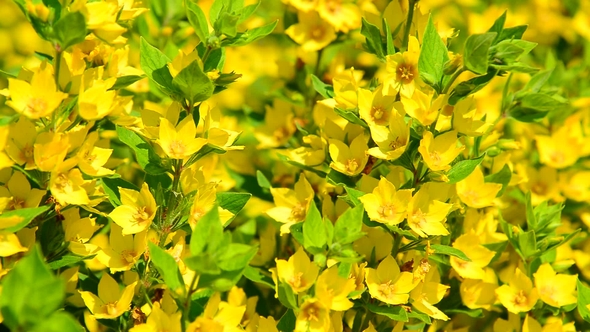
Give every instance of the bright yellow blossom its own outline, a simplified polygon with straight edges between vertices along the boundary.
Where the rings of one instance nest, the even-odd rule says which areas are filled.
[[[21,116],[17,122],[10,125],[10,130],[7,141],[5,150],[9,157],[16,163],[20,165],[24,165],[25,170],[35,169],[34,152],[34,145],[37,135],[37,131],[34,124],[24,116]]]
[[[365,89],[359,89],[358,94],[358,101],[359,115],[370,127],[375,126],[383,127],[387,125],[395,103],[395,97],[393,96],[384,95],[381,86],[372,91]]]
[[[446,293],[450,286],[444,285],[440,283],[440,275],[437,268],[431,268],[426,275],[423,281],[419,282],[417,286],[411,291],[410,296],[412,300],[412,305],[417,309],[433,318],[441,320],[449,320],[449,317],[436,307],[434,305],[441,301]]]
[[[196,138],[197,130],[194,121],[191,116],[187,116],[176,127],[165,118],[161,118],[160,123],[159,137],[158,142],[168,157],[175,159],[185,159],[191,156],[201,149],[207,142],[207,140],[203,138]]]
[[[580,139],[581,135],[579,127],[579,124],[563,125],[549,136],[545,135],[539,135],[535,136],[536,144],[539,154],[540,163],[554,168],[561,169],[572,165],[577,161],[584,149],[584,144]]]
[[[367,143],[364,135],[359,135],[353,139],[349,146],[340,140],[332,139],[329,140],[329,151],[332,161],[330,167],[341,173],[351,176],[358,175],[364,168],[368,160],[368,156],[366,152],[368,149]]]
[[[378,186],[374,189],[372,193],[367,194],[359,198],[363,204],[371,220],[372,220],[390,225],[396,225],[402,222],[406,215],[406,209],[412,197],[413,189],[409,189],[397,190],[395,186],[384,177],[382,177]]]
[[[147,183],[144,183],[140,191],[139,192],[131,189],[119,188],[121,200],[121,205],[115,208],[108,216],[123,229],[122,232],[123,235],[135,234],[148,229],[156,214],[157,206],[154,198],[150,191]]]
[[[412,35],[409,40],[408,50],[404,52],[386,56],[386,73],[383,78],[384,86],[383,88],[384,94],[394,96],[399,92],[402,97],[412,98],[417,86],[419,87],[422,83],[418,70],[418,61],[420,53],[420,45],[417,39]]]
[[[97,319],[114,319],[120,316],[129,310],[130,305],[133,298],[136,282],[128,286],[121,292],[118,284],[109,274],[104,272],[98,285],[98,296],[89,291],[79,291],[86,305],[92,313]]]
[[[278,279],[283,282],[287,283],[292,289],[294,293],[299,293],[308,290],[315,282],[319,272],[319,268],[315,263],[311,262],[309,258],[301,246],[295,254],[290,257],[288,261],[276,259]]]
[[[454,106],[453,115],[453,128],[459,132],[466,135],[475,137],[484,135],[491,125],[483,120],[478,119],[476,104],[473,97],[469,97],[460,101]]]
[[[37,136],[34,146],[34,160],[36,165],[39,170],[47,172],[53,171],[56,166],[64,160],[70,146],[69,137],[63,133],[44,132]]]
[[[412,97],[401,96],[401,101],[407,114],[420,122],[423,126],[428,126],[432,124],[437,120],[440,110],[446,101],[446,95],[438,95],[435,99],[433,90],[424,92],[420,90],[415,90]]]
[[[432,195],[423,187],[411,199],[407,209],[407,218],[409,227],[421,237],[426,237],[429,235],[448,235],[449,231],[445,227],[443,223],[451,209],[452,205],[433,199]]]
[[[160,308],[160,305],[157,301],[153,306],[150,314],[148,318],[146,323],[136,325],[129,330],[131,332],[182,332],[181,325],[182,312],[178,312],[173,314],[168,314]]]
[[[315,295],[324,305],[332,310],[339,311],[345,311],[351,308],[353,304],[348,298],[348,294],[355,290],[355,280],[339,276],[337,266],[333,266],[323,271],[317,279],[315,289]]]
[[[446,171],[451,168],[450,164],[459,154],[464,148],[464,146],[457,146],[458,141],[456,131],[450,131],[435,137],[431,132],[427,131],[424,134],[419,146],[418,150],[422,156],[424,161],[430,170],[435,171]]]
[[[531,280],[517,267],[508,284],[503,285],[495,290],[496,296],[503,306],[510,312],[517,314],[521,312],[529,312],[539,299],[538,289],[534,288]]]
[[[557,274],[549,263],[543,263],[538,269],[534,276],[535,285],[538,290],[539,296],[542,301],[554,307],[561,307],[567,305],[572,304],[577,302],[576,287],[577,275]]]
[[[389,254],[384,260],[379,263],[377,269],[365,268],[366,275],[365,280],[371,297],[379,300],[385,303],[393,305],[406,304],[409,299],[409,293],[418,285],[414,282],[413,274],[409,272],[400,272],[400,268],[394,258]]]
[[[300,307],[296,322],[295,332],[321,332],[328,331],[330,324],[330,310],[318,300],[313,298],[308,298]]]
[[[56,86],[52,67],[46,64],[34,73],[30,83],[22,80],[9,78],[9,90],[10,100],[5,103],[17,112],[31,119],[37,119],[48,116],[53,113],[68,95],[59,91]]]
[[[298,23],[290,26],[285,32],[285,33],[301,46],[304,51],[309,52],[317,51],[327,46],[336,39],[335,29],[328,23],[320,18],[317,12],[303,13],[305,12],[298,12]]]
[[[466,261],[454,256],[450,256],[450,262],[455,271],[463,278],[476,279],[484,279],[486,274],[484,268],[488,265],[495,254],[494,252],[481,245],[479,236],[472,232],[464,234],[457,238],[453,243],[453,247],[463,252],[471,261]]]
[[[92,182],[84,179],[79,169],[74,167],[76,160],[70,159],[56,166],[51,175],[49,186],[52,194],[59,204],[64,205],[69,204],[82,205],[89,204],[90,202],[85,186]]]
[[[101,248],[102,250],[98,252],[97,257],[98,261],[110,268],[111,273],[130,270],[146,249],[147,244],[146,239],[146,231],[138,233],[134,235],[122,235],[122,228],[116,224],[111,224],[111,228],[108,245]]]
[[[0,187],[0,197],[5,197],[9,200],[7,203],[6,210],[16,210],[24,208],[30,208],[39,206],[44,195],[45,195],[46,191],[35,188],[32,188],[29,182],[24,174],[20,172],[14,172],[4,187]]]
[[[270,189],[275,205],[276,206],[266,211],[269,216],[279,222],[284,223],[281,227],[281,234],[289,233],[289,228],[295,223],[303,221],[307,215],[308,210],[315,194],[313,189],[307,179],[304,173],[301,174],[293,189],[285,188],[272,188]]]
[[[78,166],[82,172],[88,175],[98,177],[114,174],[114,171],[104,167],[111,155],[113,151],[112,149],[107,149],[96,146],[98,138],[98,132],[89,133],[85,141],[79,149],[77,154],[78,162]]]
[[[115,83],[116,79],[113,77],[106,80],[95,80],[90,87],[81,86],[81,90],[78,96],[78,109],[81,117],[86,120],[99,120],[109,115],[114,110],[116,93],[116,90],[110,90]]]
[[[502,188],[502,184],[496,183],[485,183],[483,173],[480,167],[476,167],[472,173],[466,178],[458,182],[456,186],[457,194],[463,203],[472,208],[483,208],[488,206],[492,206],[497,194]]]
[[[389,125],[388,130],[383,130],[380,128],[370,127],[371,135],[377,146],[369,149],[368,154],[380,159],[390,160],[394,160],[400,157],[405,152],[410,140],[410,135],[411,121],[405,122],[405,112],[401,103],[397,102],[394,105],[394,111],[392,111],[389,117]]]

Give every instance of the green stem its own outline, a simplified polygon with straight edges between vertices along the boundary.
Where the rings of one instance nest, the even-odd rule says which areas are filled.
[[[56,87],[57,91],[60,91],[59,77],[61,66],[62,55],[62,51],[60,45],[56,45],[55,47],[56,51],[56,55],[54,59],[54,74]],[[52,112],[52,118],[51,123],[53,127],[53,130],[56,131],[57,125],[57,111]]]
[[[395,234],[395,237],[392,249],[392,251],[391,251],[394,258],[396,257],[399,251],[399,249],[403,236],[400,234]]]
[[[448,83],[447,83],[442,91],[442,94],[447,94],[454,82],[463,71],[465,70],[464,67],[461,67],[452,75]]]
[[[402,50],[405,51],[407,50],[409,41],[409,37],[414,14],[415,6],[417,2],[417,0],[409,0],[409,8],[403,39],[402,46]]]
[[[195,273],[191,281],[187,294],[184,305],[183,318],[181,322],[182,326],[182,330],[185,331],[186,329],[186,323],[188,322],[191,305],[191,301],[192,295],[194,291],[193,289],[195,288],[197,279],[197,274]]]

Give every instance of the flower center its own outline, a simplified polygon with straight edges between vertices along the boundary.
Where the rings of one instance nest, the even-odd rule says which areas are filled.
[[[391,280],[379,285],[379,289],[378,290],[380,294],[384,297],[389,299],[391,298],[395,295],[396,287],[394,283]]]
[[[173,140],[170,144],[170,149],[172,153],[173,156],[180,156],[184,155],[186,148],[184,142],[177,140]]]
[[[345,166],[346,170],[350,172],[354,172],[359,168],[359,164],[355,157],[352,159],[348,159],[346,162]]]
[[[317,304],[313,303],[312,303],[304,309],[304,312],[303,317],[305,321],[319,321],[319,317],[321,309]]]
[[[396,214],[396,208],[393,204],[389,203],[390,204],[383,205],[379,207],[378,212],[383,218],[388,218]]]
[[[402,63],[397,66],[396,71],[397,81],[399,81],[403,83],[404,84],[408,84],[412,82],[414,78],[415,74],[415,70],[414,66],[409,64],[403,63]]]
[[[145,222],[149,220],[149,214],[147,210],[146,212],[146,207],[139,207],[136,211],[133,216],[134,221],[138,224],[140,224]]]
[[[136,261],[135,260],[136,252],[132,250],[123,250],[121,253],[121,258],[128,263],[132,263]]]
[[[291,277],[288,281],[289,284],[294,288],[300,288],[305,286],[305,280],[301,277],[303,277],[303,273],[302,272],[298,272],[292,276]]]
[[[32,114],[33,115],[38,115],[45,114],[48,106],[46,101],[44,99],[36,97],[32,97],[34,98],[30,98],[28,102],[26,107],[28,112]]]
[[[322,39],[325,35],[325,31],[326,32],[324,27],[320,25],[315,25],[317,26],[312,27],[310,31],[310,35],[311,39],[318,41]]]
[[[526,303],[528,299],[524,291],[525,290],[520,290],[515,296],[513,301],[515,305],[521,305]]]

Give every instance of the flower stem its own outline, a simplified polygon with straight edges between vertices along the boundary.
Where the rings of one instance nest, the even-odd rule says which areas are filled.
[[[410,31],[413,19],[414,12],[416,3],[419,1],[417,0],[409,0],[409,7],[408,14],[406,22],[402,44],[402,51],[406,51],[408,47]]]

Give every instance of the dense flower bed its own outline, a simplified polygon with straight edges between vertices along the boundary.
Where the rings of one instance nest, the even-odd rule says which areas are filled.
[[[570,0],[487,1],[479,0],[267,0],[259,2],[239,0],[0,0],[0,219],[0,326],[13,331],[299,331],[399,332],[404,331],[590,331],[590,158],[590,2]]]

